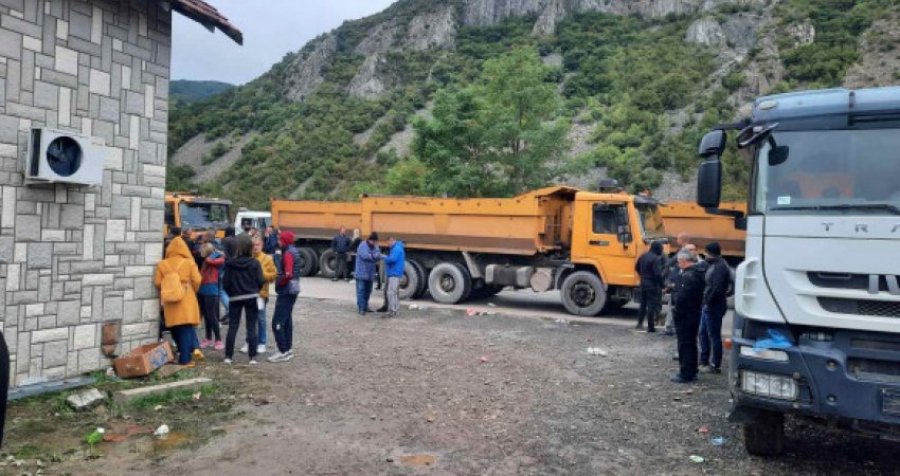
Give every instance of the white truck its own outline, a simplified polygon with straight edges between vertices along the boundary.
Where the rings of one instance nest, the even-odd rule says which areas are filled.
[[[755,455],[777,455],[784,450],[784,415],[790,414],[879,437],[900,438],[900,87],[855,90],[835,89],[782,94],[757,99],[752,118],[741,125],[737,140],[741,155],[753,162],[747,217],[736,216],[736,225],[747,227],[746,260],[737,268],[734,324],[728,380],[735,404],[730,419],[742,423],[746,450]],[[709,132],[702,140],[697,203],[715,213],[720,199],[722,165],[720,158],[726,147],[726,127]]]
[[[244,233],[244,229],[255,228],[261,232],[264,232],[267,227],[271,225],[272,221],[272,216],[270,212],[260,211],[251,211],[241,207],[236,215],[234,227],[237,235]]]

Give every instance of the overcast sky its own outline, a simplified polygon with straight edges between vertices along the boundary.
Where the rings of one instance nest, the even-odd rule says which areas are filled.
[[[343,21],[360,18],[379,12],[391,4],[394,0],[207,0],[244,33],[244,46],[239,46],[219,31],[213,34],[197,23],[175,13],[171,78],[176,79],[217,80],[235,84],[242,84],[257,77],[266,71],[287,53],[297,51],[310,40],[339,26]]]

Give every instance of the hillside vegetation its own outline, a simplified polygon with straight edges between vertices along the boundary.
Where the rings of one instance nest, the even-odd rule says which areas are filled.
[[[200,102],[175,104],[170,115],[170,151],[175,158],[181,146],[199,135],[212,144],[202,163],[211,163],[252,132],[235,162],[215,179],[201,184],[190,183],[199,171],[177,163],[169,163],[169,188],[192,187],[231,198],[241,204],[263,209],[273,196],[321,199],[353,199],[361,193],[418,193],[454,196],[502,196],[600,169],[635,191],[659,186],[667,174],[689,180],[696,164],[695,149],[700,137],[710,126],[735,119],[756,94],[843,84],[849,70],[870,50],[887,51],[880,67],[894,70],[892,81],[899,81],[896,40],[866,33],[877,19],[896,19],[897,7],[889,0],[804,0],[723,2],[715,10],[657,17],[589,12],[565,15],[547,35],[535,31],[543,19],[534,14],[515,15],[489,26],[467,26],[461,22],[462,2],[400,1],[381,14],[345,25],[288,56],[257,80]],[[746,165],[728,154],[726,197],[740,198],[747,179]],[[426,46],[414,41],[383,47],[387,29],[399,36],[426,33]],[[408,147],[386,147],[405,135],[413,135]],[[565,134],[572,128],[591,132],[586,139]],[[451,35],[441,35],[447,28],[446,14],[457,23]],[[436,19],[423,30],[420,18]],[[441,14],[448,3],[458,6]],[[308,73],[319,63],[318,75]]]
[[[174,80],[172,80],[169,86],[169,98],[177,105],[182,105],[207,99],[235,87],[228,83],[216,81]]]

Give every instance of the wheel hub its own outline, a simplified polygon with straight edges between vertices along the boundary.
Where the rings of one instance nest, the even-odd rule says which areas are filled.
[[[596,294],[591,286],[588,283],[580,282],[574,285],[570,293],[573,301],[575,303],[580,307],[589,307],[596,300]]]

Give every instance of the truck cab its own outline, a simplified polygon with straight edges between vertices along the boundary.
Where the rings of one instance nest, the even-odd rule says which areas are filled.
[[[795,414],[877,436],[900,437],[900,166],[900,87],[854,90],[839,89],[801,92],[758,98],[752,118],[744,124],[736,139],[742,156],[751,161],[752,169],[747,218],[738,217],[736,224],[747,228],[746,259],[736,270],[735,311],[729,379],[735,407],[731,418],[744,424],[745,447],[753,454],[775,455],[784,448],[784,414]],[[699,154],[705,159],[699,171],[698,204],[714,212],[718,207],[722,165],[719,159],[726,147],[726,130],[715,130],[703,137]]]
[[[167,236],[171,227],[179,227],[183,230],[192,229],[194,238],[211,230],[215,230],[218,237],[224,237],[225,228],[230,225],[231,207],[232,201],[215,198],[205,198],[193,193],[172,193],[166,195],[165,201],[164,227],[163,232]]]
[[[640,280],[635,270],[637,257],[649,250],[651,241],[666,241],[666,235],[661,216],[659,203],[650,198],[631,195],[621,192],[579,192],[575,198],[573,209],[574,214],[570,260],[576,268],[586,273],[595,272],[600,279],[599,285],[605,288],[605,302],[600,311],[609,311],[631,301]],[[595,295],[600,294],[596,289],[598,284],[585,274],[572,274],[566,276],[559,286],[567,310],[578,315],[597,315],[591,304]]]

